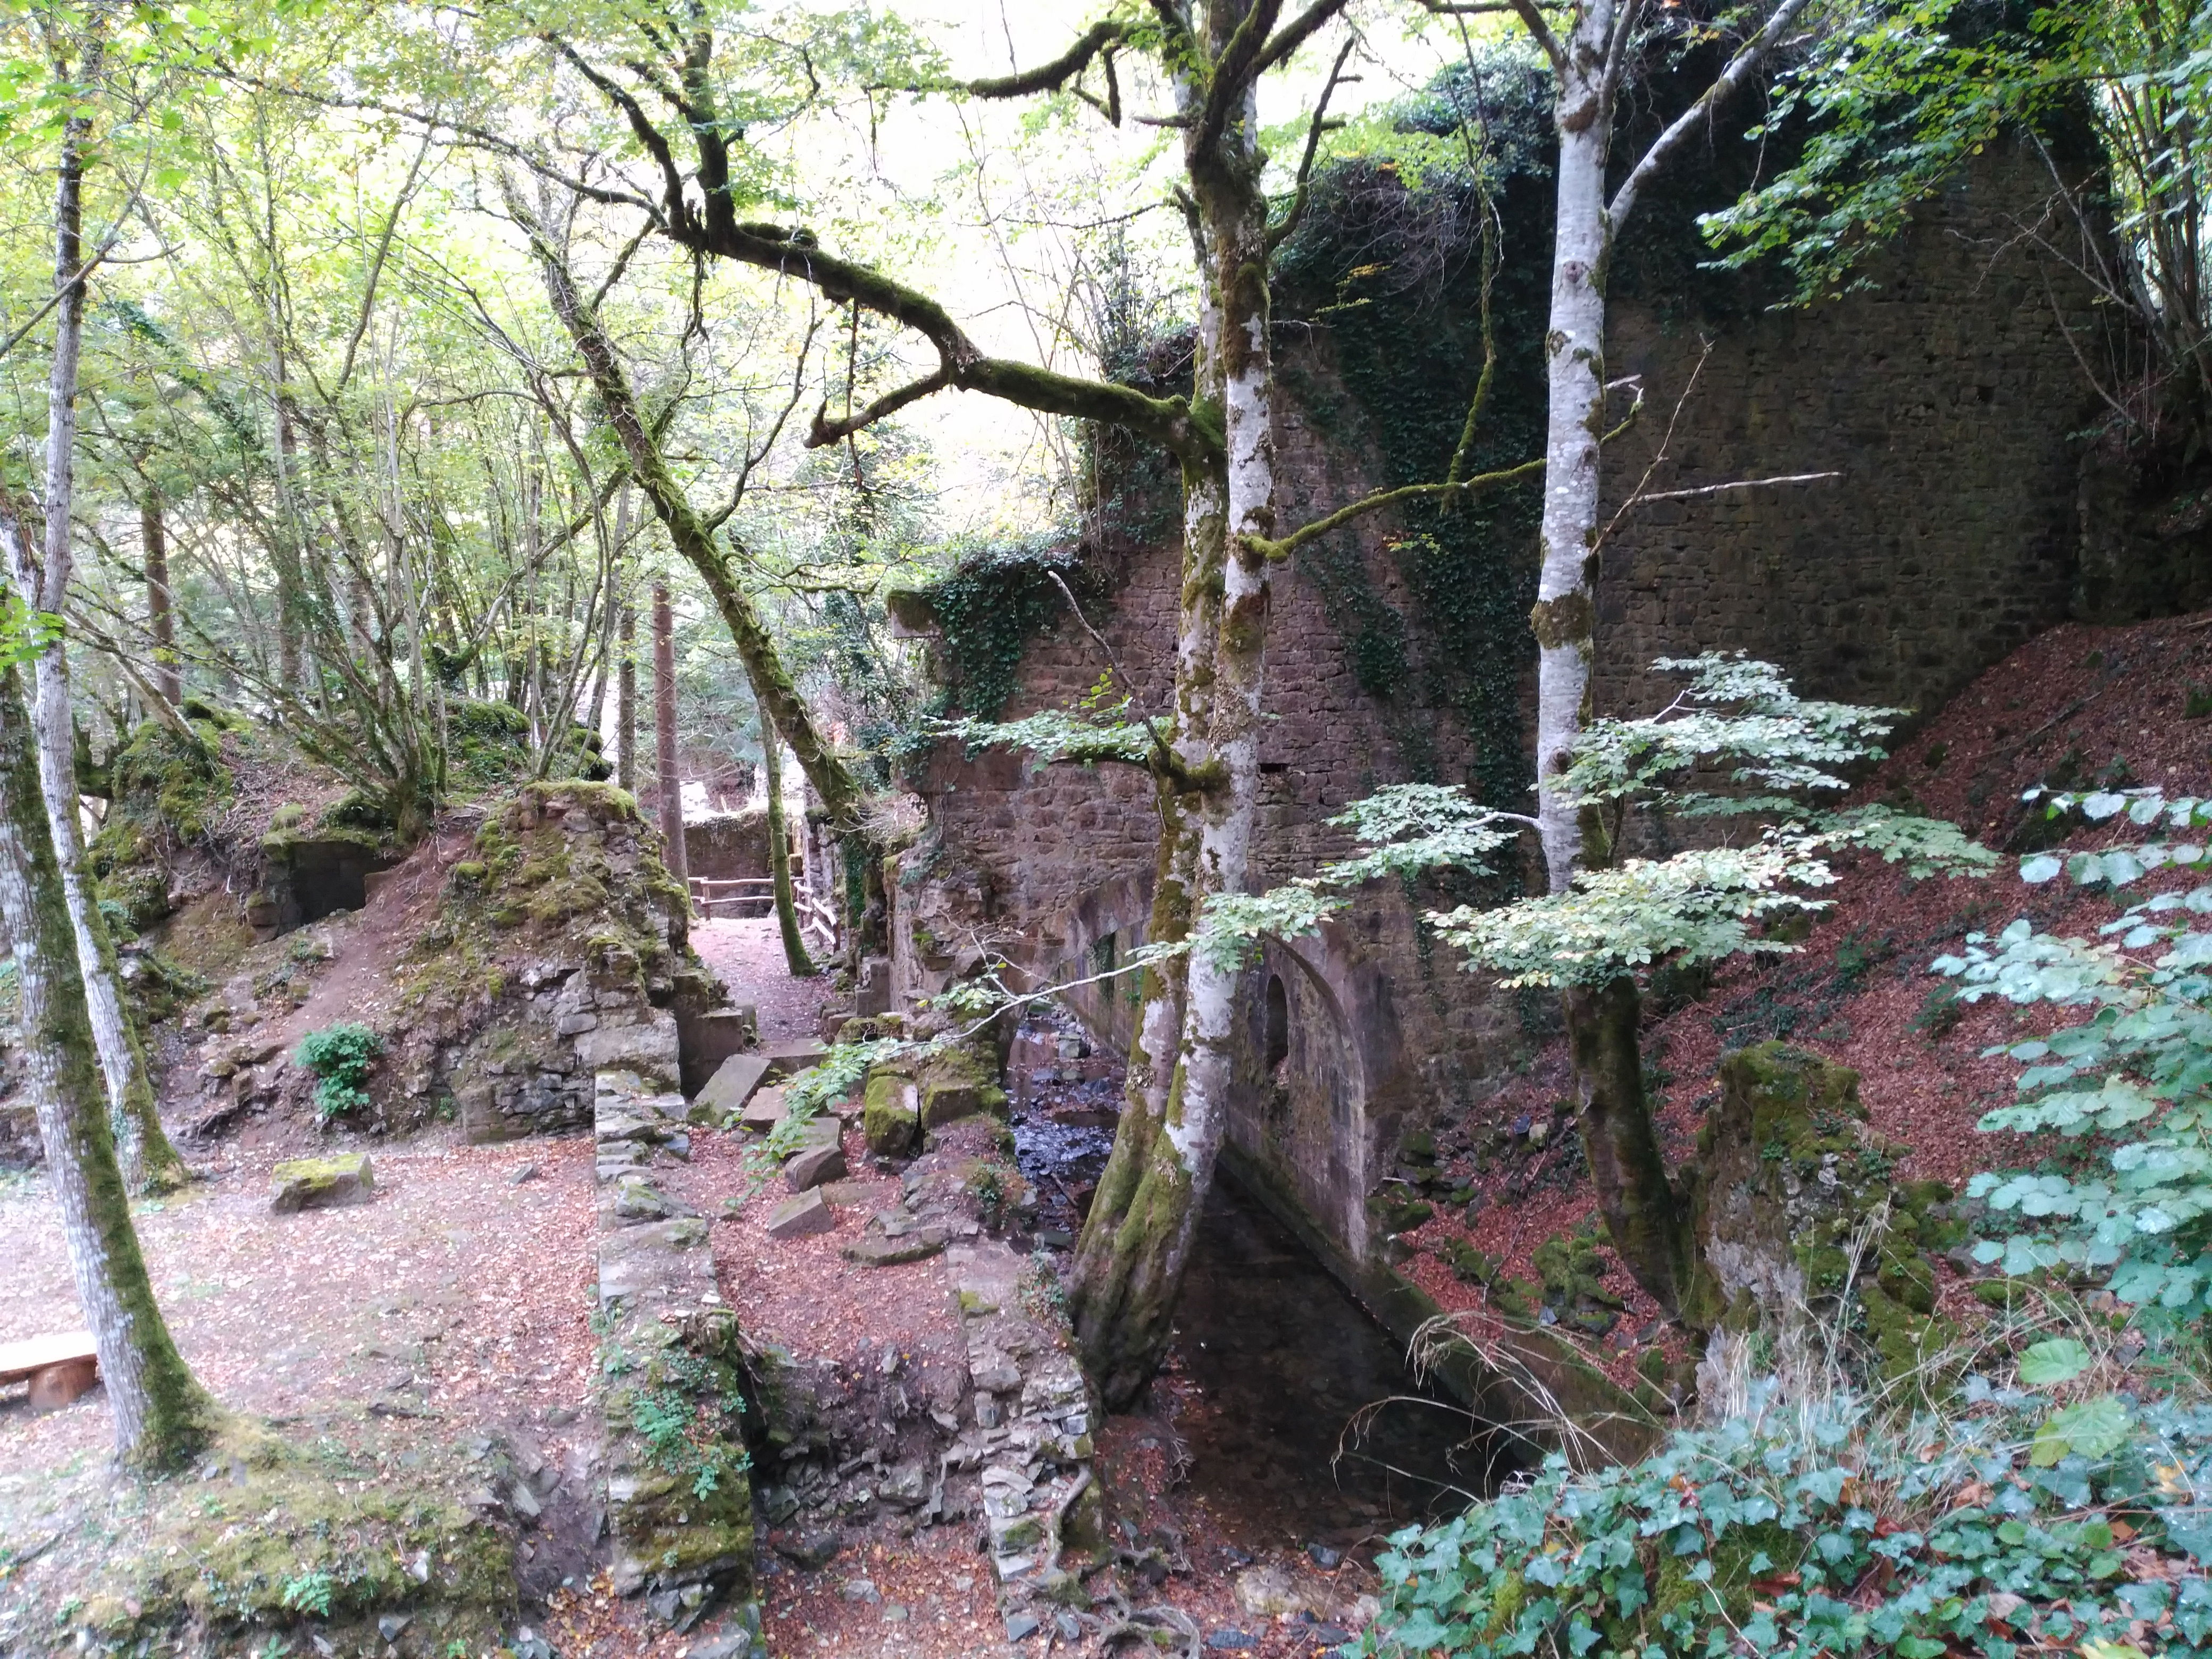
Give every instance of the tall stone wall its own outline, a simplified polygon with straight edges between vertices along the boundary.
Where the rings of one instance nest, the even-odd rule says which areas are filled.
[[[2075,452],[2087,401],[2062,326],[2025,258],[1994,247],[2041,198],[2030,158],[1994,155],[1973,186],[1934,204],[1875,273],[1875,289],[1809,313],[1767,313],[1704,336],[1650,304],[1616,307],[1607,368],[1642,378],[1645,416],[1609,451],[1596,698],[1601,709],[1635,714],[1653,707],[1652,659],[1719,648],[1776,659],[1818,695],[1928,708],[2065,611],[2073,570]],[[1405,893],[1382,883],[1316,938],[1268,947],[1248,988],[1231,1139],[1240,1153],[1355,1261],[1370,1260],[1364,1199],[1395,1163],[1401,1133],[1474,1104],[1545,1026],[1543,1000],[1498,994],[1423,932]],[[1150,902],[1158,825],[1149,778],[1131,768],[1036,767],[1024,757],[945,744],[921,772],[930,826],[896,871],[895,988],[907,996],[936,988],[993,949],[1041,981],[1080,979],[1112,967],[1140,939]],[[1295,561],[1278,571],[1270,631],[1255,885],[1303,873],[1350,845],[1326,820],[1381,784],[1468,779],[1480,757],[1437,676],[1415,673],[1390,701],[1362,690],[1352,651],[1318,584]],[[1294,525],[1365,493],[1382,474],[1379,460],[1323,432],[1312,389],[1336,385],[1328,329],[1300,323],[1279,341],[1279,524]],[[1090,550],[1113,584],[1111,605],[1091,617],[1154,710],[1169,707],[1180,550],[1109,542]],[[1074,702],[1106,666],[1097,642],[1066,622],[1030,642],[1006,719]],[[1421,617],[1392,545],[1400,527],[1379,514],[1348,531],[1373,592],[1405,617],[1417,653]],[[1068,1001],[1109,1041],[1127,1042],[1133,1006],[1126,978],[1071,994]],[[1832,471],[1818,483],[1680,495],[1747,478]],[[1533,690],[1534,643],[1522,633],[1493,645],[1521,663],[1524,697]],[[1534,548],[1510,549],[1498,579],[1533,585]],[[1670,498],[1623,506],[1637,487]]]

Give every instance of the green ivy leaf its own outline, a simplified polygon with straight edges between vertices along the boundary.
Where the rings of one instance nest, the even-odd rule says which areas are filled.
[[[2053,1468],[2071,1453],[2092,1459],[2104,1457],[2118,1448],[2125,1440],[2131,1420],[2127,1407],[2114,1395],[2104,1395],[2063,1409],[2050,1416],[2037,1431],[2031,1449],[2031,1463],[2037,1468]]]
[[[2087,1346],[2074,1339],[2061,1338],[2045,1340],[2030,1346],[2021,1356],[2018,1368],[2019,1381],[2028,1387],[2045,1387],[2069,1381],[2088,1369],[2094,1359]]]

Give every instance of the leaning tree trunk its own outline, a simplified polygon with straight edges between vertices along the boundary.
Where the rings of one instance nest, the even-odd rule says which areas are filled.
[[[580,292],[560,251],[545,235],[528,204],[511,185],[505,191],[508,208],[530,238],[553,309],[576,344],[633,477],[652,504],[678,553],[695,568],[715,604],[762,708],[804,770],[840,839],[866,835],[861,809],[867,792],[822,733],[781,660],[773,639],[739,580],[732,560],[717,541],[717,530],[695,509],[671,473],[652,426],[643,417],[623,362],[588,301]],[[869,855],[879,866],[880,850]]]
[[[150,491],[141,503],[143,575],[147,593],[149,628],[152,646],[153,687],[173,709],[181,702],[181,678],[174,641],[173,605],[168,568],[163,502],[158,493]]]
[[[656,744],[656,783],[665,866],[678,883],[688,883],[688,866],[678,763],[672,614],[669,590],[665,582],[653,586],[652,614]]]
[[[1554,258],[1547,332],[1548,415],[1539,592],[1531,622],[1539,648],[1536,750],[1540,830],[1551,892],[1565,892],[1586,853],[1582,815],[1575,802],[1555,787],[1590,716],[1605,393],[1606,276],[1612,236],[1605,174],[1613,118],[1606,54],[1616,9],[1607,3],[1584,5],[1568,39],[1554,112],[1559,143],[1556,190]],[[1597,989],[1573,989],[1563,999],[1571,1050],[1577,1072],[1581,1133],[1613,1243],[1638,1283],[1671,1312],[1677,1304],[1679,1231],[1674,1200],[1642,1088],[1638,1030],[1641,1006],[1632,981],[1623,977]]]
[[[35,659],[35,726],[42,791],[77,949],[91,1024],[107,1087],[124,1170],[134,1187],[149,1191],[170,1190],[187,1178],[184,1164],[162,1131],[145,1053],[124,1003],[114,946],[85,871],[65,645],[58,635],[43,647]],[[50,374],[44,506],[46,520],[43,568],[33,566],[21,533],[9,536],[8,572],[28,609],[58,616],[64,610],[71,571],[76,399],[86,289],[80,277],[82,154],[89,122],[77,116],[65,128],[57,198],[55,282],[61,294]]]
[[[117,1456],[125,1465],[151,1473],[186,1464],[209,1437],[215,1410],[176,1350],[155,1300],[132,1222],[104,1102],[73,927],[42,795],[40,771],[20,674],[12,665],[0,674],[0,917],[15,947],[26,1085],[34,1105],[82,1311],[92,1333],[112,1413]]]
[[[1162,1131],[1170,1113],[1188,990],[1188,959],[1179,955],[1150,964],[1141,973],[1138,1018],[1124,1085],[1124,1106],[1113,1146],[1086,1216],[1071,1279],[1070,1316],[1087,1367],[1094,1377],[1110,1378],[1115,1397],[1133,1395],[1145,1381],[1117,1352],[1127,1331],[1125,1316],[1137,1275],[1151,1258],[1145,1247],[1152,1195],[1180,1190],[1178,1155]],[[1186,767],[1195,772],[1203,763],[1212,704],[1211,666],[1218,627],[1226,489],[1218,468],[1186,467],[1182,610],[1178,641],[1174,748]],[[1193,916],[1202,803],[1163,777],[1155,783],[1161,828],[1146,943],[1178,944],[1188,937]],[[1197,385],[1206,387],[1216,356],[1218,310],[1208,302],[1201,310]]]
[[[767,805],[767,826],[774,906],[789,972],[795,977],[811,977],[817,970],[805,946],[795,908],[782,783],[781,746],[771,726],[763,718],[763,763]]]
[[[635,605],[625,603],[621,608],[618,636],[618,667],[617,710],[617,783],[623,791],[636,792],[636,706]]]
[[[1218,617],[1209,666],[1212,679],[1207,744],[1211,786],[1196,803],[1199,825],[1189,896],[1194,917],[1208,896],[1243,887],[1256,804],[1265,647],[1270,599],[1269,562],[1249,542],[1271,537],[1273,526],[1273,458],[1266,222],[1255,93],[1249,87],[1212,150],[1188,157],[1219,306],[1218,359],[1226,458],[1224,544]],[[1150,1134],[1140,1175],[1113,1232],[1111,1249],[1083,1288],[1085,1359],[1110,1407],[1127,1406],[1164,1358],[1182,1281],[1224,1134],[1232,1069],[1231,1047],[1240,966],[1196,951],[1188,957],[1178,1059],[1157,1129]],[[1235,7],[1223,5],[1214,21],[1234,23]],[[1154,1051],[1147,1063],[1161,1067],[1168,1057]]]

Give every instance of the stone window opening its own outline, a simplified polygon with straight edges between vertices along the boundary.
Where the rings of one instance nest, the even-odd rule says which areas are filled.
[[[1270,974],[1266,989],[1264,1044],[1265,1070],[1272,1076],[1279,1071],[1288,1058],[1289,1042],[1289,1016],[1286,989],[1280,975]]]

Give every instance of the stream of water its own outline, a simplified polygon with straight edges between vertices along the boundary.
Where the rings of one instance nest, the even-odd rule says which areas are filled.
[[[1468,1412],[1418,1387],[1396,1343],[1279,1223],[1224,1179],[1214,1182],[1184,1284],[1175,1352],[1158,1395],[1174,1402],[1168,1414],[1187,1454],[1191,1489],[1254,1548],[1358,1535],[1462,1508],[1485,1485],[1485,1461]],[[1093,1061],[1081,1066],[1047,1064],[1016,1079],[1014,1132],[1019,1165],[1040,1190],[1039,1240],[1065,1249],[1112,1145],[1120,1085]],[[1033,1042],[1017,1047],[1016,1066],[1046,1045]]]

